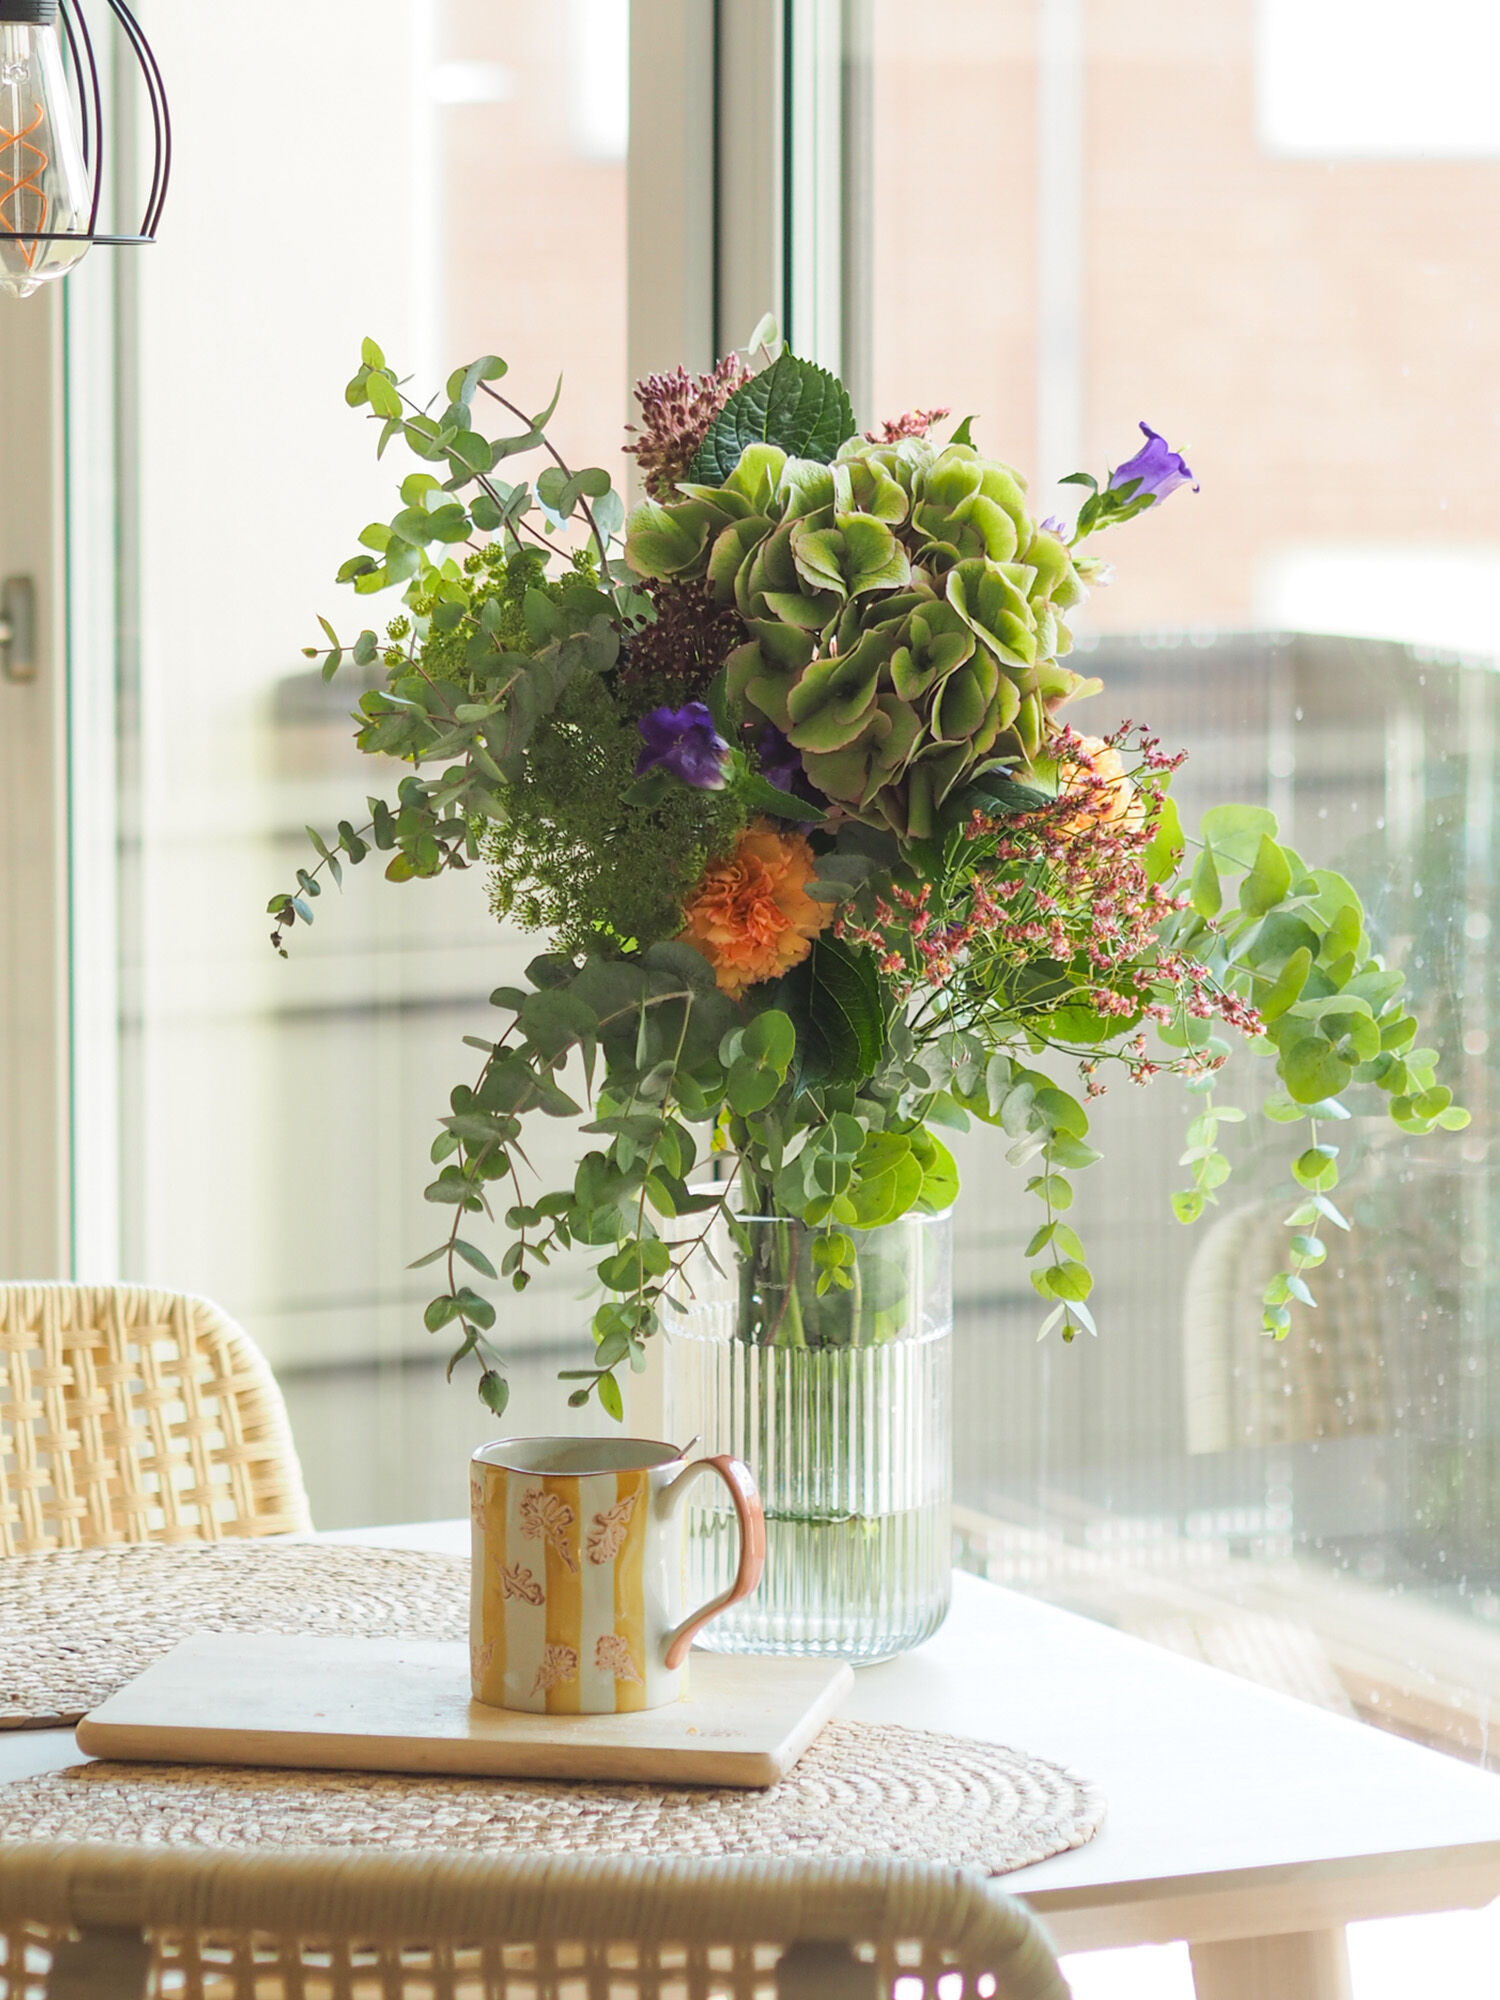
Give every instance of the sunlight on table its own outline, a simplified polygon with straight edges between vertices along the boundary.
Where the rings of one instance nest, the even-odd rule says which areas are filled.
[[[1060,1961],[1075,2000],[1194,2000],[1193,1982],[1187,1945],[1178,1943],[1164,1946],[1150,1946],[1066,1956]]]
[[[1348,1931],[1354,2000],[1407,2000],[1423,1988],[1441,1993],[1444,2000],[1489,2000],[1495,1989],[1495,1967],[1500,1961],[1500,1902],[1485,1910],[1374,1921],[1350,1925]],[[1195,2000],[1188,1948],[1182,1944],[1071,1955],[1061,1961],[1075,2000]]]

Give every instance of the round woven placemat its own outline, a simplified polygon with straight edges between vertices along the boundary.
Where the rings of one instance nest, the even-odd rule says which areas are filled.
[[[144,1544],[13,1557],[0,1563],[0,1728],[71,1726],[185,1638],[201,1633],[233,1630],[459,1640],[467,1637],[469,1564],[463,1557],[349,1545],[261,1542],[166,1546]]]
[[[1055,1765],[1008,1748],[895,1725],[829,1723],[785,1780],[766,1790],[409,1777],[371,1774],[95,1763],[0,1787],[0,1841],[94,1841],[218,1849],[365,1848],[561,1854],[924,1859],[1001,1874],[1086,1843],[1103,1821],[1104,1799],[1092,1785]]]

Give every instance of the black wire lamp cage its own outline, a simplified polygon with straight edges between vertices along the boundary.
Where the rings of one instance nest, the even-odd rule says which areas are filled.
[[[107,0],[143,79],[151,119],[153,154],[139,235],[108,234],[99,229],[106,146],[100,73],[84,0],[0,0],[0,291],[22,298],[72,269],[93,244],[135,245],[153,242],[166,195],[171,166],[171,130],[166,98],[157,61],[126,0]]]

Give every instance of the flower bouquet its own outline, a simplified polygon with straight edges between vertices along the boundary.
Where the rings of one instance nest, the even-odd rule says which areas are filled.
[[[606,469],[566,465],[547,436],[556,401],[532,415],[502,392],[505,363],[490,355],[451,376],[444,397],[418,405],[370,341],[346,397],[417,458],[391,520],[367,526],[339,578],[362,596],[401,588],[401,613],[344,645],[324,620],[323,672],[369,669],[356,718],[360,748],[403,769],[360,826],[342,820],[271,906],[277,948],[343,866],[380,851],[393,882],[477,868],[496,914],[546,939],[522,986],[504,986],[433,1144],[429,1200],[452,1212],[426,1326],[450,1329],[497,1415],[508,1395],[487,1280],[525,1289],[540,1264],[579,1246],[597,1252],[592,1358],[567,1372],[570,1402],[622,1415],[621,1369],[641,1369],[663,1318],[686,1326],[716,1282],[735,1353],[753,1373],[717,1401],[761,1412],[746,1455],[784,1464],[787,1519],[869,1522],[897,1462],[946,1450],[871,1443],[871,1424],[927,1421],[946,1393],[926,1360],[891,1375],[892,1354],[943,1330],[940,1223],[959,1187],[942,1131],[977,1120],[1002,1127],[1039,1218],[1027,1249],[1045,1336],[1096,1332],[1085,1244],[1067,1217],[1107,1066],[1138,1084],[1170,1070],[1196,1098],[1175,1215],[1196,1221],[1231,1171],[1217,1133],[1244,1113],[1212,1097],[1233,1034],[1266,1052],[1275,1075],[1266,1115],[1300,1125],[1284,1268],[1266,1275],[1264,1330],[1283,1338],[1335,1227],[1338,1148],[1324,1137],[1353,1084],[1411,1133],[1462,1125],[1347,881],[1292,851],[1264,807],[1222,804],[1187,838],[1170,793],[1179,758],[1139,727],[1085,735],[1066,718],[1098,686],[1069,667],[1069,617],[1106,574],[1094,538],[1156,507],[1193,475],[1156,432],[1101,482],[1081,473],[1077,520],[1033,519],[1023,478],[940,411],[916,412],[861,435],[844,387],[763,330],[706,376],[651,377],[629,443],[647,495],[628,513]],[[522,1135],[534,1117],[578,1120],[588,1143],[567,1186],[532,1185]],[[918,1482],[938,1577],[947,1570],[942,1465]],[[863,1500],[813,1491],[834,1458],[860,1463]],[[475,1238],[471,1218],[499,1216],[510,1240],[497,1266]],[[864,1368],[855,1410],[815,1372]]]

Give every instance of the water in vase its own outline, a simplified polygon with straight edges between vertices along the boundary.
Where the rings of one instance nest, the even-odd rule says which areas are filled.
[[[894,1246],[904,1277],[902,1300],[867,1344],[785,1344],[767,1335],[765,1314],[746,1303],[744,1262],[721,1285],[705,1287],[672,1329],[669,1368],[671,1434],[681,1440],[699,1431],[702,1451],[730,1451],[750,1462],[760,1484],[767,1525],[767,1565],[759,1592],[713,1622],[702,1641],[718,1650],[825,1655],[866,1663],[905,1651],[935,1630],[948,1609],[951,1567],[951,1287],[948,1281],[945,1219],[912,1223],[893,1247],[897,1225],[880,1232],[887,1266]],[[689,1504],[688,1602],[701,1602],[729,1587],[739,1555],[734,1517],[705,1479]]]

